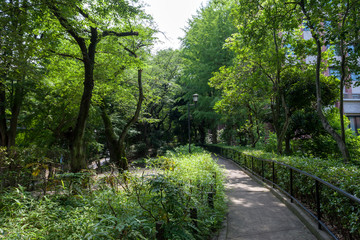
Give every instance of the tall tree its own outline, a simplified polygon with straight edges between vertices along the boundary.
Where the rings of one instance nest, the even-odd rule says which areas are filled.
[[[148,66],[145,77],[144,87],[145,91],[144,110],[141,123],[139,127],[142,132],[140,139],[145,143],[146,149],[152,149],[151,154],[156,155],[158,149],[173,140],[173,128],[172,121],[170,119],[174,111],[174,106],[176,95],[180,90],[180,86],[176,83],[181,74],[182,67],[182,63],[179,50],[166,49],[159,51],[148,60]]]
[[[84,135],[94,86],[94,77],[95,59],[97,52],[97,45],[102,39],[110,37],[126,37],[139,35],[131,26],[131,18],[141,13],[141,10],[132,3],[127,1],[109,1],[100,3],[92,1],[79,1],[67,1],[63,2],[49,1],[44,2],[48,7],[51,13],[58,21],[61,27],[59,30],[65,33],[64,37],[71,43],[75,43],[78,47],[78,52],[73,56],[83,62],[84,72],[83,92],[76,123],[71,132],[70,144],[71,164],[71,171],[76,172],[88,167],[85,157]],[[65,56],[71,56],[71,54],[60,52],[59,50],[58,54]]]
[[[183,86],[184,92],[184,100],[192,102],[192,95],[196,93],[199,94],[199,101],[194,112],[194,122],[198,123],[200,133],[203,133],[201,139],[205,140],[204,132],[208,129],[211,131],[213,136],[212,141],[216,144],[217,136],[217,128],[219,116],[213,109],[215,103],[219,97],[218,91],[208,85],[208,81],[212,77],[212,73],[216,71],[222,66],[230,65],[234,55],[227,49],[222,48],[226,40],[231,34],[235,32],[235,27],[232,22],[230,14],[232,1],[228,2],[210,1],[207,6],[199,10],[198,14],[189,21],[189,25],[186,30],[186,34],[183,40],[183,46],[182,53],[184,64],[183,74],[179,84]]]
[[[144,100],[143,81],[143,73],[144,63],[148,54],[148,48],[152,42],[154,30],[151,26],[152,22],[152,18],[144,19],[139,18],[134,23],[141,35],[135,39],[127,40],[128,45],[119,39],[113,39],[105,42],[98,48],[106,54],[99,59],[99,64],[103,67],[96,72],[96,76],[102,83],[98,86],[96,90],[100,112],[104,125],[107,145],[110,155],[110,160],[117,165],[120,171],[128,170],[128,162],[126,154],[126,141],[130,130],[139,118]],[[121,124],[116,124],[113,116],[118,113],[117,121],[121,120]],[[136,74],[136,78],[132,77]]]
[[[210,85],[222,91],[222,99],[215,104],[215,109],[222,114],[222,117],[228,119],[234,119],[234,123],[225,127],[228,128],[235,127],[241,144],[246,145],[249,139],[251,147],[255,147],[260,137],[260,130],[266,118],[265,116],[269,115],[269,111],[266,106],[270,103],[268,96],[269,91],[271,86],[264,76],[255,68],[249,67],[246,72],[244,66],[243,67],[240,62],[233,66],[221,68],[219,72],[215,73],[213,78],[210,81]]]
[[[356,32],[359,32],[359,26],[358,22],[359,16],[359,1],[309,1],[299,0],[301,1],[290,2],[287,4],[299,6],[307,25],[311,30],[311,34],[316,44],[317,53],[316,54],[316,76],[315,81],[316,85],[317,107],[317,112],[321,120],[324,129],[333,137],[336,142],[345,162],[350,161],[350,155],[345,140],[345,134],[343,118],[343,89],[348,79],[348,72],[350,65],[347,59],[348,50],[348,46],[352,41],[356,41]],[[340,69],[341,75],[340,80],[340,108],[341,134],[338,134],[329,123],[323,113],[320,77],[321,73],[321,66],[323,59],[323,50],[324,46],[331,43],[331,40],[340,45]],[[355,66],[359,64],[355,61]]]
[[[277,137],[277,149],[278,153],[282,153],[283,143],[290,121],[290,115],[289,106],[286,100],[285,82],[287,77],[286,73],[289,68],[297,68],[302,59],[288,53],[291,51],[290,44],[293,40],[295,36],[291,31],[299,25],[298,19],[289,6],[283,7],[280,2],[259,0],[255,1],[245,1],[239,0],[233,10],[234,17],[238,27],[238,33],[234,34],[228,41],[228,45],[237,55],[236,64],[238,67],[234,69],[241,72],[248,80],[256,82],[258,85],[271,86],[267,90],[263,88],[264,92],[269,97],[272,114],[272,121]],[[268,84],[263,84],[264,80]]]
[[[45,45],[44,44],[45,37],[41,36],[38,31],[40,28],[40,21],[37,20],[40,18],[41,7],[34,5],[33,1],[21,0],[15,0],[11,1],[2,1],[0,4],[0,68],[0,145],[10,148],[15,145],[15,141],[18,127],[19,117],[24,100],[28,92],[30,92],[35,82],[39,80],[42,66],[41,53]]]

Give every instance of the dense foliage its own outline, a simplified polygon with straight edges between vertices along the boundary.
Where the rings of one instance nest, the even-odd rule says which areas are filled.
[[[7,0],[0,2],[0,210],[0,238],[90,239],[111,238],[150,239],[155,237],[157,224],[161,222],[166,239],[205,239],[218,225],[224,212],[223,176],[215,162],[199,148],[192,146],[194,154],[189,157],[187,147],[177,148],[175,152],[167,152],[190,142],[202,144],[222,142],[234,146],[249,146],[263,150],[246,152],[257,156],[274,158],[320,177],[355,195],[359,194],[360,137],[346,127],[350,123],[343,114],[343,88],[360,84],[351,82],[359,72],[360,38],[359,29],[359,1],[293,0],[210,0],[188,21],[180,50],[166,49],[154,53],[151,48],[155,41],[156,28],[152,18],[145,11],[142,2],[137,0],[108,1],[76,0],[51,1],[43,0]],[[344,233],[359,236],[358,213],[333,193],[324,191],[328,200],[324,205],[328,219],[334,218],[337,225],[346,226]],[[155,158],[141,162],[153,167],[142,174],[128,173],[129,164],[145,157]],[[312,186],[303,179],[297,181],[298,192],[305,196]],[[214,209],[208,207],[208,192],[216,192]],[[278,168],[280,182],[288,177],[288,173]],[[190,219],[194,207],[198,210],[198,221]],[[339,218],[330,212],[334,209],[345,217]],[[192,94],[198,94],[198,103],[192,103]],[[270,156],[269,152],[277,152],[284,157]],[[99,174],[106,170],[105,176]]]
[[[343,159],[347,161],[358,156],[351,151],[353,141],[346,141],[349,137],[345,130],[346,125],[343,114],[343,96],[344,86],[351,86],[350,72],[355,76],[358,70],[358,62],[354,64],[353,58],[358,58],[359,37],[350,33],[349,29],[358,27],[358,23],[351,25],[358,16],[358,11],[355,10],[359,3],[354,1],[347,3],[339,1],[285,1],[250,1],[237,0],[232,7],[232,17],[236,23],[237,31],[227,39],[224,46],[236,54],[232,65],[221,67],[210,81],[210,85],[222,91],[222,99],[216,103],[216,110],[221,113],[227,124],[224,131],[227,135],[228,142],[252,145],[254,147],[267,132],[276,132],[277,153],[291,153],[295,149],[291,146],[297,138],[315,137],[305,124],[311,114],[317,123],[315,130],[324,135],[330,135]],[[339,101],[339,109],[338,115],[339,127],[327,113],[329,106],[334,106],[335,101]],[[339,70],[337,75],[330,71],[333,76],[329,76],[329,68]],[[335,46],[341,45],[342,54],[334,51]],[[313,152],[317,154],[320,149],[315,147]],[[330,20],[327,16],[333,16]]]
[[[211,155],[195,148],[193,155],[183,154],[187,147],[183,147],[183,150],[177,148],[177,153],[169,153],[163,157],[148,160],[149,165],[155,166],[144,170],[139,169],[119,175],[106,175],[88,183],[88,188],[80,187],[86,183],[85,179],[73,183],[71,189],[65,176],[59,176],[58,193],[44,196],[28,192],[21,186],[1,194],[0,199],[1,218],[0,225],[0,238],[10,239],[17,238],[25,239],[29,238],[46,239],[154,239],[156,234],[155,224],[162,221],[165,239],[206,239],[213,231],[219,227],[225,212],[223,174],[216,162],[212,159]],[[208,204],[207,192],[214,192],[214,209]],[[190,213],[193,208],[197,208],[197,219],[192,219]]]

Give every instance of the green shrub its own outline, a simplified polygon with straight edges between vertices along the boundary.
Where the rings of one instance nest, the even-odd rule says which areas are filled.
[[[85,173],[79,176],[72,174],[65,174],[61,176],[64,182],[62,193],[40,197],[25,191],[25,188],[21,187],[7,191],[0,195],[0,239],[155,239],[156,234],[155,223],[162,221],[166,239],[207,239],[215,229],[219,227],[224,215],[226,206],[223,183],[223,172],[209,153],[179,154],[174,153],[157,161],[157,168],[153,168],[146,172],[126,172],[120,175],[108,175],[102,180],[94,184],[91,192],[82,190],[70,191],[70,182],[79,189],[83,184],[83,180],[90,178]],[[214,208],[209,207],[206,195],[209,192],[216,192],[214,199]],[[189,217],[191,208],[196,208],[198,213],[198,219],[194,220]]]
[[[165,155],[168,156],[174,156],[185,155],[189,154],[189,146],[188,145],[184,145],[177,147],[171,151],[167,151]],[[193,144],[191,144],[191,152],[192,154],[197,153],[203,153],[204,151],[204,149],[200,147]]]

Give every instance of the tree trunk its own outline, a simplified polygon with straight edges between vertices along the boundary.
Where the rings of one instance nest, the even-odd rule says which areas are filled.
[[[67,13],[63,13],[56,3],[51,1],[47,2],[48,6],[61,25],[65,30],[75,41],[79,47],[82,55],[82,60],[84,64],[85,75],[84,80],[84,88],[75,128],[70,139],[71,171],[76,172],[80,171],[82,169],[87,168],[87,163],[85,157],[86,152],[85,151],[84,135],[86,127],[86,123],[90,107],[94,82],[94,76],[93,76],[95,60],[96,48],[99,41],[99,33],[97,28],[90,26],[90,29],[83,29],[79,30],[76,26],[73,25],[72,18],[68,18]],[[138,35],[138,33],[133,31],[120,33],[109,31],[102,31],[102,38],[111,35],[121,37]],[[83,17],[92,20],[87,13],[84,13],[79,7],[75,10]],[[85,39],[82,32],[90,32],[90,39]]]
[[[110,154],[110,161],[116,163],[116,161],[111,161],[117,157],[112,157],[113,154],[112,153],[116,151],[114,150],[117,146],[117,137],[115,134],[110,118],[107,113],[106,110],[105,103],[102,104],[100,108],[101,112],[101,116],[104,124],[105,130],[105,135],[109,150]]]
[[[71,161],[70,164],[72,172],[78,172],[82,170],[87,168],[86,153],[85,148],[84,137],[86,126],[88,116],[91,103],[92,93],[94,85],[94,80],[93,76],[95,57],[95,53],[96,39],[95,42],[92,42],[89,47],[89,54],[84,55],[84,64],[85,72],[84,87],[76,124],[71,141],[70,146]],[[92,33],[97,40],[97,30],[95,29]]]
[[[316,37],[314,37],[315,40],[317,44],[317,56],[316,77],[316,89],[317,105],[316,109],[323,126],[326,131],[333,137],[336,142],[345,162],[349,162],[350,160],[350,155],[347,147],[344,140],[342,138],[334,129],[329,123],[323,113],[322,108],[321,90],[320,87],[320,68],[322,56],[321,47],[322,46],[320,40]]]
[[[86,120],[87,120],[91,102],[92,94],[94,83],[93,73],[95,60],[96,48],[98,41],[98,32],[97,28],[90,27],[90,42],[88,47],[85,39],[78,34],[75,29],[68,20],[61,12],[59,8],[53,3],[49,3],[49,7],[54,15],[58,20],[67,33],[71,35],[78,45],[80,49],[82,56],[82,60],[84,64],[84,68],[85,72],[84,81],[83,85],[84,85],[83,93],[78,114],[76,125],[74,130],[70,139],[70,155],[71,159],[70,163],[71,171],[74,172],[78,172],[82,170],[87,168],[86,154],[85,150],[84,135],[86,127]]]
[[[24,95],[24,91],[23,87],[19,84],[17,84],[15,89],[14,96],[13,104],[11,107],[11,112],[10,127],[8,131],[8,140],[7,147],[9,148],[15,145],[16,135],[17,131],[18,119],[23,101]],[[25,80],[23,77],[23,81]]]
[[[211,128],[212,139],[210,140],[212,140],[212,144],[217,144],[218,143],[217,140],[217,127],[212,127],[214,128]]]
[[[276,94],[275,101],[274,106],[275,104],[275,112],[272,105],[272,109],[274,121],[274,127],[276,132],[277,138],[277,150],[278,154],[282,154],[283,150],[282,144],[284,140],[290,121],[290,113],[285,100],[284,92],[281,86],[280,87],[281,78],[280,73],[281,75],[281,63],[279,59],[279,49],[276,37],[277,35],[276,31],[274,29],[273,35],[275,50],[278,57],[277,58],[277,66],[276,79],[274,84],[275,94]],[[280,123],[280,119],[281,105],[283,106],[285,118],[285,121],[282,128],[281,129]]]
[[[199,127],[200,141],[200,142],[203,146],[205,143],[206,135],[206,131],[204,127],[205,124],[203,120],[202,123]]]
[[[1,146],[2,146],[6,147],[8,142],[7,128],[6,117],[6,99],[5,86],[1,81],[0,84],[0,134]],[[4,81],[3,79],[2,81]]]
[[[290,155],[292,153],[291,148],[291,139],[289,134],[287,134],[285,138],[285,154]]]
[[[260,129],[258,120],[256,118],[256,135],[253,145],[254,149],[255,148],[257,143],[260,139]]]
[[[13,99],[11,107],[11,116],[9,130],[8,128],[6,116],[6,104],[7,102],[5,90],[5,86],[2,84],[0,84],[0,141],[0,145],[8,148],[8,149],[15,145],[15,143],[17,128],[18,119],[24,95],[22,86],[20,84],[16,84],[15,89],[13,93]]]
[[[122,132],[117,143],[120,153],[120,158],[118,164],[119,171],[121,172],[128,169],[128,162],[126,157],[125,146],[125,140],[128,132],[130,128],[137,120],[140,114],[142,104],[144,96],[143,97],[142,78],[142,69],[139,69],[138,72],[138,95],[139,93],[137,105],[133,118],[127,123]]]
[[[346,66],[346,55],[344,47],[344,41],[342,40],[340,41],[341,55],[341,70],[340,89],[340,103],[339,109],[340,113],[341,131],[341,137],[345,144],[346,144],[345,127],[344,123],[344,119],[343,114],[344,114],[344,110],[343,97],[344,99],[343,92],[344,88],[346,79],[348,76]]]

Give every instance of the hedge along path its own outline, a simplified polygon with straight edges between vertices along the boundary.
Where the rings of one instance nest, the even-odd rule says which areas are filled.
[[[224,169],[226,177],[226,181],[225,185],[228,198],[228,212],[226,221],[223,228],[218,236],[218,240],[230,239],[234,240],[238,239],[245,240],[250,239],[255,240],[259,239],[294,240],[315,240],[316,238],[294,214],[278,199],[266,188],[254,181],[237,166],[234,162],[217,156],[218,164],[222,165]]]

